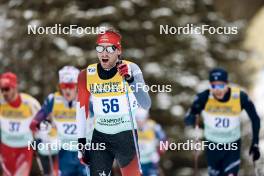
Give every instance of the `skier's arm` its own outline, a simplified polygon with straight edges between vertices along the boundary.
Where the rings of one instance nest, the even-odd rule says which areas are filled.
[[[31,110],[34,117],[35,117],[40,110],[41,108],[40,104],[36,99],[32,98],[30,102],[31,106]]]
[[[205,105],[208,99],[209,94],[209,90],[207,90],[203,92],[198,94],[195,99],[191,107],[188,111],[186,115],[185,114],[185,118],[184,120],[186,125],[195,125],[196,120],[196,116],[200,114],[203,110],[205,107]]]
[[[156,124],[154,128],[156,138],[160,141],[165,141],[166,139],[166,135],[164,131],[161,126],[162,125]]]
[[[77,98],[76,113],[76,117],[77,123],[78,129],[77,127],[78,142],[81,146],[83,148],[79,148],[78,154],[78,158],[79,158],[81,163],[85,163],[88,164],[89,162],[89,157],[85,154],[86,152],[85,148],[86,144],[86,121],[88,117],[89,113],[90,97],[90,93],[87,88],[86,85],[86,70],[82,70],[79,75],[78,77],[77,90]]]
[[[141,69],[135,64],[133,63],[130,65],[131,71],[133,78],[131,81],[128,81],[129,84],[134,93],[135,96],[140,106],[145,109],[149,109],[151,106],[151,100],[149,95],[148,92],[144,91],[143,88],[145,84],[145,83]]]
[[[90,93],[86,87],[86,70],[82,70],[78,77],[77,89],[78,89],[77,97],[76,116],[77,123],[78,127],[78,138],[79,142],[83,144],[86,143],[86,120],[89,114],[90,95]]]
[[[41,108],[37,113],[38,114],[36,114],[34,119],[38,121],[39,122],[40,122],[46,119],[52,111],[53,106],[54,102],[54,94],[50,94],[45,100],[44,103]]]
[[[240,95],[241,103],[241,107],[243,110],[244,108],[247,113],[252,123],[252,129],[253,133],[252,144],[258,144],[259,142],[259,137],[260,123],[260,119],[256,111],[255,107],[253,103],[245,92],[241,91]]]
[[[165,150],[160,147],[160,142],[165,142],[167,138],[165,133],[162,128],[159,124],[156,124],[154,127],[155,135],[157,140],[158,140],[157,150],[159,154],[160,155],[161,155],[165,153]]]
[[[45,100],[44,103],[41,108],[36,114],[30,125],[30,129],[34,132],[37,131],[38,126],[40,122],[46,119],[47,119],[47,118],[52,111],[53,106],[54,102],[54,94],[50,94]]]

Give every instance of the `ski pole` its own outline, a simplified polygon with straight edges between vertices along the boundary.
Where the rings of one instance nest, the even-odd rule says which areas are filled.
[[[259,176],[257,166],[256,168],[256,164],[254,160],[253,162],[254,174],[255,176]]]
[[[39,156],[37,152],[38,151],[35,151],[35,155],[38,166],[41,173],[41,175],[45,176],[44,175],[44,170]]]
[[[194,157],[194,176],[198,176],[199,175],[198,170],[198,164],[199,150],[198,152],[196,148],[195,150]],[[195,139],[195,143],[198,143],[199,141],[198,133],[199,129],[199,115],[196,115],[195,126],[195,135],[196,133]]]
[[[49,120],[45,120],[42,122],[44,127],[45,124],[45,126],[42,130],[40,127],[40,131],[46,132],[45,133],[45,137],[48,142],[49,140],[48,141],[49,137],[49,133],[50,133],[52,129],[51,122]],[[48,156],[50,171],[50,175],[53,176],[54,176],[53,161],[51,150],[51,147],[48,145],[47,144],[48,150]]]
[[[48,156],[50,168],[50,172],[51,176],[55,175],[54,174],[53,167],[53,161],[51,153],[51,148],[48,146],[49,155]]]
[[[140,162],[139,153],[137,142],[136,138],[135,129],[134,122],[133,118],[132,111],[131,107],[130,102],[128,91],[128,88],[130,87],[126,86],[126,82],[124,78],[123,79],[123,83],[126,93],[126,99],[127,101],[129,114],[131,123],[132,131],[133,139],[135,147],[137,159],[138,165],[140,172],[141,176],[142,174],[142,170]]]
[[[88,176],[90,176],[90,174],[89,170],[88,165],[85,164],[86,174]]]
[[[36,158],[37,164],[39,168],[41,175],[44,176],[44,169],[42,163],[38,154],[38,150],[34,150],[34,148],[32,148],[33,151]],[[34,133],[33,135],[33,139],[32,143],[35,143],[33,142],[38,143],[37,141],[39,141],[39,140],[35,138]]]

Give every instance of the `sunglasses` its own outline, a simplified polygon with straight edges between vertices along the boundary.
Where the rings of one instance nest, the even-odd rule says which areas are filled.
[[[219,90],[223,90],[225,88],[226,84],[212,84],[211,87],[212,89]]]
[[[76,84],[72,83],[61,83],[60,85],[59,83],[60,89],[74,89],[76,86]]]
[[[101,53],[106,50],[108,53],[114,53],[117,48],[117,47],[113,45],[111,46],[105,46],[97,45],[96,48],[95,48],[98,53]]]
[[[9,92],[10,91],[10,87],[4,87],[6,88],[1,88],[1,92]]]

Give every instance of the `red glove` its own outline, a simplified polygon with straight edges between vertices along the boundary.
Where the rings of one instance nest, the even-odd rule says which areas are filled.
[[[117,65],[117,67],[119,74],[123,77],[130,77],[131,75],[131,73],[129,72],[131,72],[127,64],[125,63],[121,63]]]
[[[38,131],[39,127],[39,122],[35,119],[34,118],[30,124],[30,128],[33,133],[36,133],[34,132]]]

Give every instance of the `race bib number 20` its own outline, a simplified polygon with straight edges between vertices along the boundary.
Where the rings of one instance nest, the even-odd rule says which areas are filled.
[[[225,118],[217,117],[215,119],[215,127],[218,128],[228,128],[230,126],[230,122],[229,118]]]

